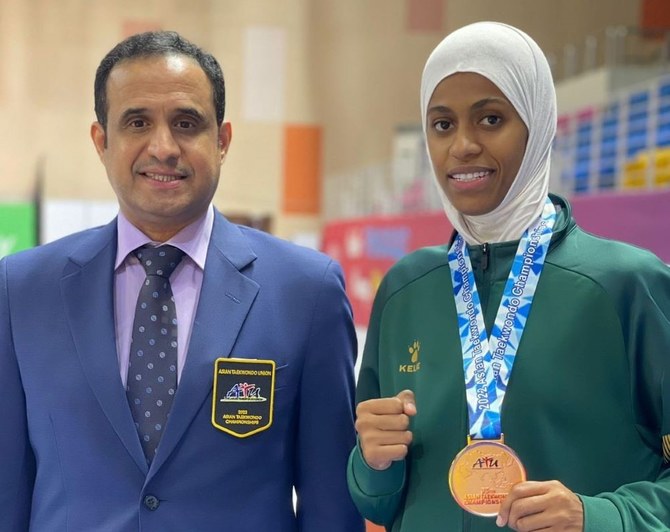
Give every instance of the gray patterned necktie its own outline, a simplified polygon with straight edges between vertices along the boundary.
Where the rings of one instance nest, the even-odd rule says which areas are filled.
[[[126,391],[131,410],[148,463],[152,461],[164,430],[177,387],[177,319],[173,295],[169,278],[185,254],[174,246],[165,245],[158,247],[143,246],[135,250],[135,254],[145,269],[146,277],[139,294],[132,331],[128,374]]]

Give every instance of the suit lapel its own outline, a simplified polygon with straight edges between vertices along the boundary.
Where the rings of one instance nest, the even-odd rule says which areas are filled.
[[[246,317],[259,291],[259,285],[240,271],[256,258],[238,227],[230,223],[217,213],[208,250],[199,302],[194,321],[186,361],[168,423],[151,467],[150,475],[161,466],[177,444],[212,390],[215,358],[229,356]]]
[[[114,307],[113,297],[114,275],[113,267],[116,255],[116,219],[113,222],[93,233],[70,257],[71,265],[61,281],[62,295],[76,350],[87,379],[102,409],[115,431],[142,472],[147,473],[147,467],[120,377],[116,343]]]

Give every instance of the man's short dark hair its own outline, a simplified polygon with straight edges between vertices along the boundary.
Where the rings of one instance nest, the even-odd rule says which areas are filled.
[[[194,59],[202,69],[211,83],[213,95],[213,101],[216,114],[217,125],[222,126],[225,108],[225,87],[223,73],[218,61],[210,54],[173,31],[154,31],[134,35],[117,44],[103,59],[97,69],[94,86],[95,112],[98,121],[106,132],[108,107],[107,96],[107,83],[111,70],[120,62],[125,60],[155,56],[181,55]]]

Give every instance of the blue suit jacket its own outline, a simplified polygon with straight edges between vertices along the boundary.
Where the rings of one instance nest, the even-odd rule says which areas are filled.
[[[364,526],[348,495],[345,476],[347,455],[355,443],[352,408],[355,335],[339,266],[325,256],[250,229],[233,225],[217,213],[186,362],[165,432],[153,463],[147,466],[119,375],[113,309],[113,268],[116,252],[116,221],[4,259],[0,266],[0,531],[75,532],[148,532],[269,531],[355,532]],[[214,359],[229,356],[275,360],[276,368],[273,424],[266,430],[241,440],[211,425]],[[298,493],[297,515],[293,513],[292,488]]]

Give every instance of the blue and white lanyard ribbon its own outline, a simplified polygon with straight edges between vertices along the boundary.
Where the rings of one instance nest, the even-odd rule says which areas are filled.
[[[542,214],[526,231],[520,240],[512,267],[506,283],[490,338],[487,337],[480,300],[468,251],[463,238],[458,234],[450,249],[448,255],[461,340],[470,430],[469,435],[475,439],[499,439],[501,435],[501,409],[515,357],[530,310],[550,242],[556,217],[555,207],[547,197]]]

